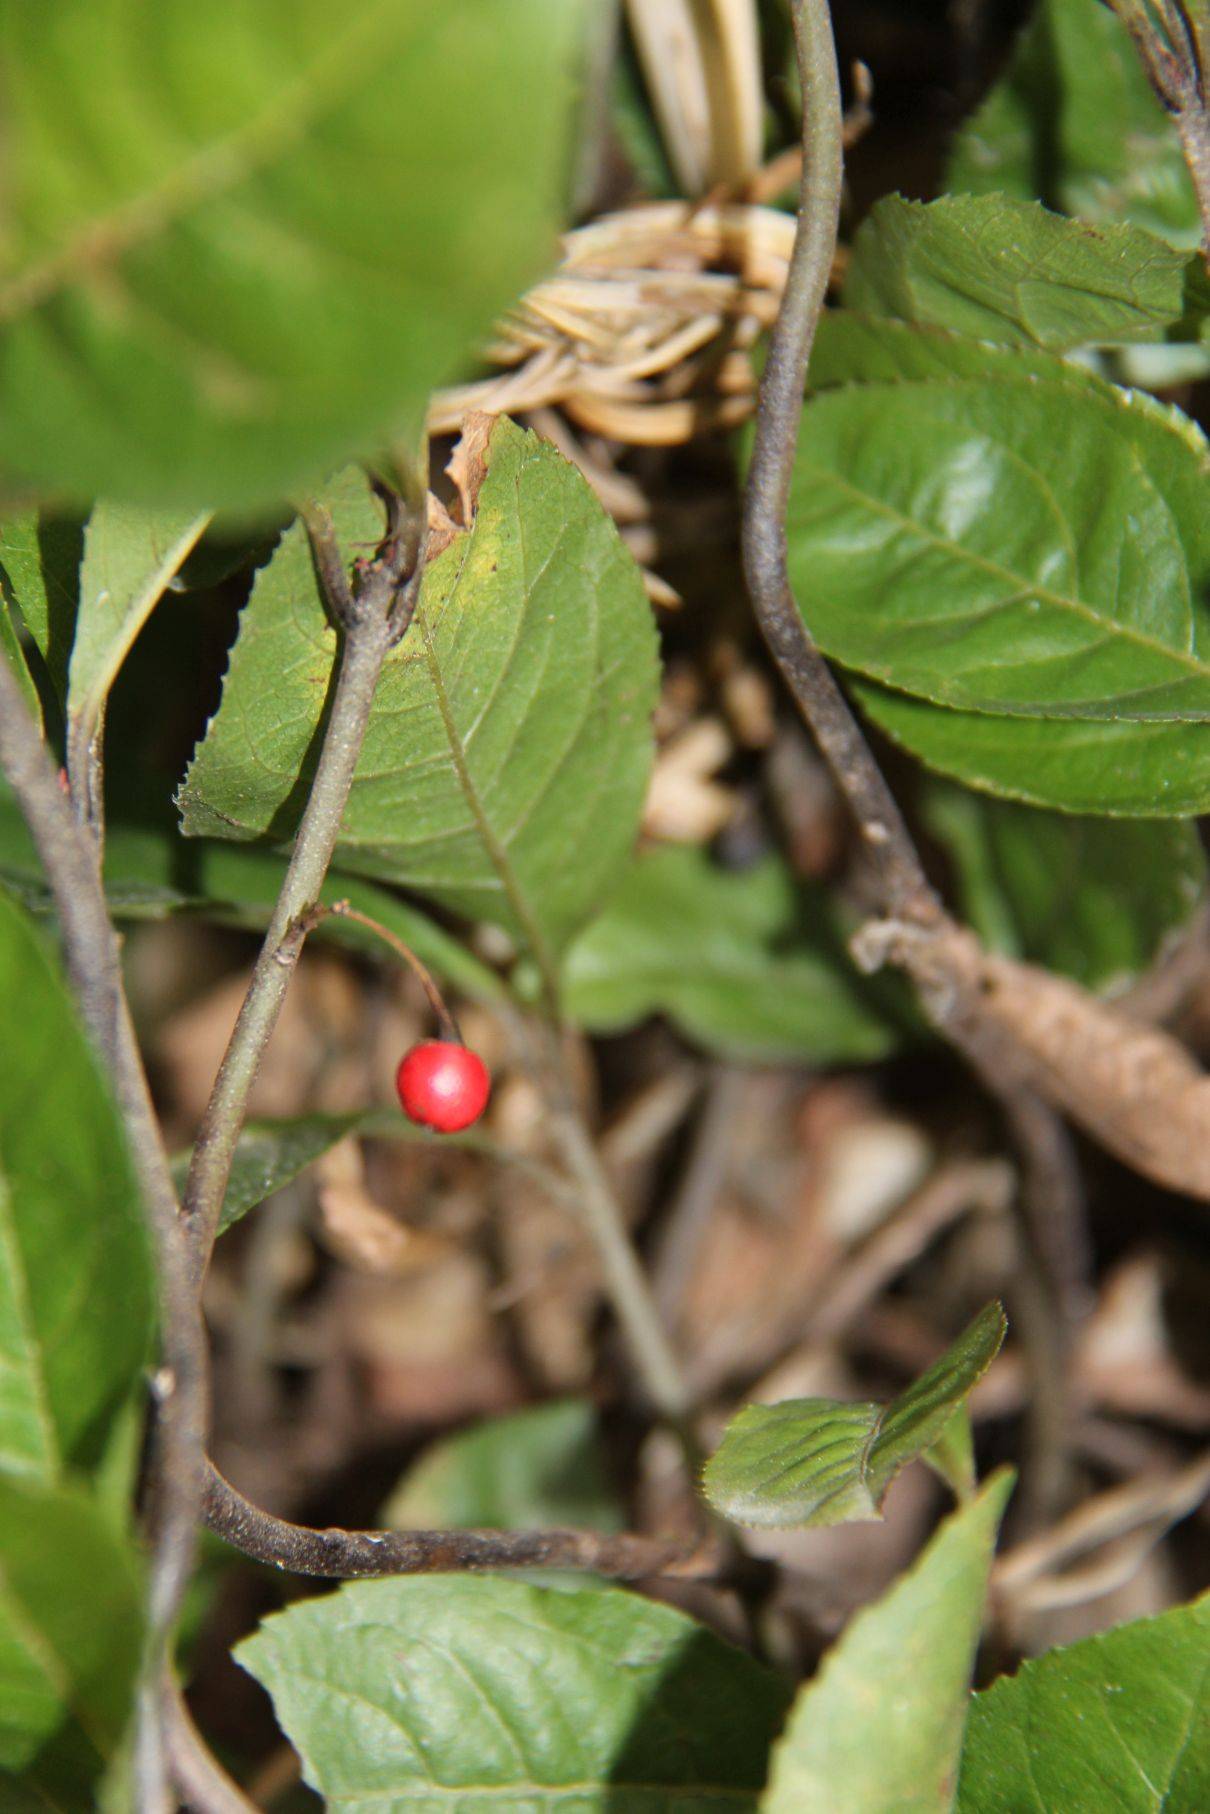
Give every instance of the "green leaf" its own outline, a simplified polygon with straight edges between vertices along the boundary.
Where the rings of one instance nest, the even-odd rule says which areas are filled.
[[[944,185],[951,190],[981,195],[996,192],[1020,199],[1038,198],[1050,207],[1097,222],[1132,222],[1181,246],[1194,247],[1202,234],[1198,205],[1173,120],[1157,100],[1126,30],[1100,0],[1039,0],[1000,81],[955,138]]]
[[[1140,818],[1186,818],[1210,810],[1210,727],[1204,724],[1077,721],[1001,716],[946,710],[854,678],[851,689],[865,714],[883,731],[927,765],[987,793],[1066,812]]]
[[[87,1814],[95,1807],[94,1792],[108,1761],[115,1756],[128,1723],[142,1646],[142,1590],[136,1556],[104,1512],[81,1493],[0,1480],[0,1706],[0,1800],[4,1807],[61,1809],[64,1814]]]
[[[941,1478],[961,1503],[973,1496],[977,1483],[972,1424],[968,1405],[965,1401],[959,1405],[935,1442],[921,1454],[921,1460]]]
[[[60,699],[65,698],[68,666],[74,633],[83,532],[78,520],[27,509],[0,524],[0,588],[9,604],[15,608],[37,646]]]
[[[100,494],[177,507],[261,503],[421,419],[429,390],[448,379],[498,314],[552,258],[566,181],[573,89],[588,9],[578,0],[349,0],[336,11],[324,0],[205,0],[147,10],[130,0],[57,0],[52,31],[40,10],[13,3],[0,10],[0,50],[7,75],[4,258],[0,273],[0,465],[9,481],[86,499]]]
[[[1197,337],[1210,308],[1210,289],[1199,253],[1182,252],[1141,228],[1124,223],[1104,226],[1070,220],[1035,203],[993,196],[946,196],[925,205],[889,195],[877,204],[856,235],[843,294],[846,308],[954,330],[974,338],[1057,349]]]
[[[921,799],[924,822],[955,860],[961,914],[994,949],[1073,977],[1093,990],[1122,985],[1153,963],[1165,940],[1185,925],[1206,894],[1206,861],[1196,827],[1187,821],[1115,824],[1102,819],[1053,814],[985,798],[934,780]]]
[[[731,1421],[720,1446],[703,1469],[703,1486],[707,1500],[720,1515],[747,1527],[799,1527],[878,1519],[883,1499],[896,1473],[939,1441],[956,1411],[999,1351],[1007,1325],[1001,1307],[992,1302],[933,1366],[891,1404],[796,1398],[772,1405],[749,1404]]]
[[[780,1679],[678,1612],[613,1588],[582,1585],[573,1593],[495,1577],[450,1576],[357,1582],[268,1618],[234,1653],[271,1694],[280,1724],[303,1757],[305,1778],[335,1811],[374,1805],[421,1814],[440,1806],[510,1810],[515,1814],[641,1810],[643,1814],[723,1814],[755,1809],[770,1744],[785,1709],[786,1692]]]
[[[1109,394],[1078,382],[992,379],[867,385],[825,393],[807,404],[787,524],[791,578],[805,616],[826,654],[895,688],[959,709],[1031,716],[1153,720],[1210,717],[1210,482],[1205,441],[1190,422],[1133,392]]]
[[[0,1470],[53,1484],[66,1469],[89,1466],[97,1457],[149,1354],[152,1328],[151,1260],[137,1192],[116,1109],[42,940],[20,907],[0,892],[0,1049],[10,1056],[0,1071]]]
[[[947,1814],[953,1805],[968,1693],[996,1534],[1013,1478],[1003,1470],[973,1499],[944,1522],[913,1567],[879,1601],[857,1614],[824,1661],[818,1675],[800,1691],[783,1736],[774,1749],[771,1782],[760,1804],[761,1814],[804,1814],[815,1809],[857,1814]],[[993,1806],[1014,1807],[1022,1804],[982,1802],[978,1814],[992,1814]]]
[[[249,1122],[240,1133],[218,1224],[221,1234],[361,1126],[366,1118],[361,1112],[341,1114],[313,1114],[300,1117]],[[173,1158],[173,1174],[179,1190],[188,1175],[191,1152],[186,1152]]]
[[[626,859],[637,828],[652,757],[649,720],[658,680],[654,628],[637,568],[583,477],[555,449],[502,417],[493,430],[473,527],[429,564],[415,622],[384,668],[337,849],[341,867],[406,885],[459,913],[494,922],[536,951],[560,946],[594,910]],[[247,839],[291,836],[308,780],[336,643],[316,589],[306,538],[296,526],[258,579],[232,656],[221,707],[195,757],[180,796],[185,834]],[[381,534],[381,517],[362,477],[350,472],[326,500],[345,548]]]
[[[123,920],[159,920],[191,911],[233,926],[261,930],[267,925],[285,873],[285,859],[270,851],[201,841],[184,842],[174,829],[109,824],[105,849],[106,893],[112,914]],[[334,871],[320,894],[326,905],[345,899],[402,938],[441,979],[475,1000],[499,1000],[505,987],[492,971],[430,917],[386,888]],[[48,913],[52,908],[38,859],[16,804],[0,783],[0,881],[34,912]],[[384,961],[395,962],[377,935],[352,921],[329,916],[311,936],[338,943]]]
[[[18,682],[27,707],[36,724],[40,729],[42,722],[41,705],[37,689],[31,674],[7,602],[0,596],[0,658],[8,662]]]
[[[829,390],[845,384],[945,378],[1038,377],[1089,386],[1104,396],[1115,397],[1116,389],[1081,364],[1052,352],[1028,346],[997,346],[936,326],[897,321],[848,309],[829,309],[821,316],[813,346],[808,383],[812,391]]]
[[[595,1032],[617,1031],[656,1013],[665,1013],[690,1037],[715,1052],[741,1060],[866,1060],[881,1057],[896,1044],[894,1027],[855,970],[822,900],[797,891],[785,866],[773,857],[737,874],[721,871],[699,848],[669,846],[638,856],[599,919],[570,947],[565,966],[565,1007],[571,1019]]]
[[[110,690],[125,657],[158,600],[207,526],[210,516],[154,510],[102,501],[94,507],[85,532],[75,636],[70,659],[68,696],[69,746],[76,762],[85,762]]]
[[[963,1755],[957,1807],[963,1814],[1146,1814],[1161,1807],[1169,1814],[1196,1814],[1210,1805],[1210,1597],[1045,1654],[973,1698]]]
[[[384,1508],[383,1521],[391,1527],[409,1529],[478,1528],[515,1529],[565,1526],[612,1532],[622,1529],[621,1509],[609,1486],[594,1407],[586,1401],[568,1398],[480,1423],[434,1443],[410,1469]]]

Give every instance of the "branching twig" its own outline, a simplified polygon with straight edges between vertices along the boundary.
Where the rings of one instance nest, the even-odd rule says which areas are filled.
[[[316,905],[335,847],[383,661],[410,623],[419,584],[418,531],[395,521],[379,558],[369,567],[355,596],[351,592],[327,517],[313,510],[304,513],[316,567],[331,608],[345,629],[338,678],[318,766],[295,841],[292,857],[236,1024],[198,1132],[182,1204],[194,1286],[200,1286],[215,1238],[223,1199],[251,1088],[297,963],[308,928],[307,914]]]
[[[78,822],[61,791],[55,771],[8,664],[0,658],[0,763],[32,833],[56,906],[68,973],[85,1025],[111,1076],[154,1240],[161,1317],[163,1365],[157,1379],[152,1554],[149,1607],[148,1683],[142,1696],[137,1765],[147,1807],[154,1807],[163,1775],[157,1687],[164,1648],[191,1568],[200,1502],[206,1423],[206,1345],[200,1314],[188,1277],[174,1190],[123,989],[118,940],[107,912],[92,835]]]
[[[207,1526],[251,1558],[301,1574],[342,1579],[440,1572],[480,1572],[504,1569],[553,1568],[585,1570],[622,1580],[672,1575],[712,1579],[723,1566],[715,1545],[650,1538],[634,1534],[606,1535],[588,1531],[550,1529],[513,1531],[440,1530],[432,1531],[317,1529],[291,1524],[252,1505],[211,1465],[207,1478],[205,1517]]]

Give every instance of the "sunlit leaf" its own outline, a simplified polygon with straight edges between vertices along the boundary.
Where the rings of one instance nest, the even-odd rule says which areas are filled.
[[[865,714],[884,732],[932,768],[985,792],[1035,805],[1074,813],[1146,818],[1187,818],[1210,810],[1210,724],[1065,720],[949,711],[853,677],[851,688]]]
[[[843,294],[845,306],[866,313],[952,329],[976,338],[1056,349],[1162,340],[1174,334],[1196,339],[1210,308],[1210,288],[1199,254],[1179,250],[1141,228],[1127,224],[1101,225],[1073,221],[1032,202],[989,196],[946,196],[926,204],[888,195],[877,204],[856,236]]]
[[[770,1784],[760,1804],[761,1814],[805,1814],[815,1809],[857,1814],[948,1814],[953,1804],[971,1674],[997,1530],[1013,1479],[1003,1471],[941,1526],[913,1567],[878,1601],[856,1615],[825,1659],[818,1674],[801,1689],[782,1738],[775,1747]],[[979,1814],[1022,1804],[979,1802]]]
[[[1188,420],[1138,395],[1054,380],[998,378],[852,386],[814,398],[806,407],[788,518],[789,567],[801,608],[824,652],[875,680],[954,708],[1030,716],[1155,720],[1210,716],[1210,464],[1203,438]]]
[[[712,1507],[730,1520],[750,1527],[792,1527],[835,1524],[879,1517],[882,1500],[897,1472],[940,1440],[954,1414],[997,1354],[1007,1326],[1000,1305],[991,1303],[925,1375],[889,1404],[821,1399],[789,1399],[773,1405],[749,1404],[733,1419],[703,1474],[703,1488]]]
[[[210,520],[206,514],[171,512],[103,502],[96,504],[86,527],[75,632],[69,667],[69,746],[81,762],[99,725],[105,702],[119,669],[149,615]]]
[[[495,922],[533,950],[557,948],[589,916],[622,867],[635,835],[652,756],[650,724],[657,676],[654,627],[637,568],[583,477],[553,447],[502,418],[493,430],[473,528],[438,555],[426,572],[415,622],[384,668],[336,851],[341,868],[404,884],[462,914]],[[284,839],[292,833],[315,757],[315,743],[337,643],[320,600],[304,535],[295,527],[257,581],[231,661],[221,706],[189,770],[180,800],[187,835]],[[349,473],[327,499],[345,548],[380,536],[382,519],[361,475]]]
[[[237,1658],[270,1692],[279,1721],[303,1759],[305,1778],[332,1810],[360,1810],[370,1799],[399,1813],[427,1814],[436,1804],[498,1807],[528,1814],[603,1814],[619,1808],[716,1814],[754,1810],[766,1769],[769,1746],[785,1710],[787,1690],[779,1678],[678,1612],[616,1589],[583,1585],[573,1593],[496,1577],[451,1576],[359,1582],[271,1617],[236,1649]]]
[[[1026,1814],[1144,1814],[1162,1808],[1170,1814],[1195,1814],[1210,1804],[1210,1597],[1051,1652],[1025,1663],[1017,1673],[974,1697],[963,1755],[958,1801],[959,1814],[990,1814],[1000,1809]]]

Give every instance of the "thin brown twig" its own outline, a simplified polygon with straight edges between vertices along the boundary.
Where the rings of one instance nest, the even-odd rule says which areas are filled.
[[[1085,1500],[1061,1520],[1005,1553],[995,1564],[992,1577],[995,1588],[1016,1593],[1047,1577],[1055,1578],[1056,1572],[1077,1558],[1147,1527],[1153,1527],[1150,1540],[1153,1544],[1173,1523],[1199,1509],[1210,1490],[1210,1453],[1205,1452],[1186,1467],[1158,1475],[1151,1472]]]
[[[170,1777],[184,1807],[194,1814],[258,1814],[256,1804],[245,1795],[213,1756],[197,1728],[175,1680],[166,1675],[162,1695],[163,1716]]]
[[[870,857],[885,912],[927,941],[950,924],[927,877],[910,832],[831,671],[810,634],[789,584],[785,527],[808,365],[835,253],[842,180],[842,113],[827,0],[794,0],[792,12],[804,107],[804,171],[794,251],[761,389],[744,510],[743,555],[749,592],[761,631],[853,814]],[[938,1026],[964,1054],[1004,1109],[1022,1153],[1027,1202],[1038,1204],[1030,1228],[1048,1211],[1059,1182],[1055,1152],[1061,1130],[1050,1112],[1022,1085],[1017,1067],[1004,1064],[1004,1033],[986,1024],[975,1001],[955,1005],[944,993],[953,980],[946,975],[932,1002]],[[1037,1377],[1037,1417],[1048,1421],[1034,1430],[1040,1450],[1037,1489],[1048,1506],[1057,1492],[1068,1418],[1059,1393],[1066,1357],[1052,1322],[1058,1304],[1039,1250],[1022,1268],[1025,1331]]]
[[[211,1465],[207,1474],[205,1518],[208,1527],[256,1560],[303,1575],[343,1579],[441,1572],[480,1572],[505,1569],[554,1568],[590,1571],[621,1580],[655,1577],[714,1578],[724,1566],[714,1544],[699,1539],[690,1543],[631,1534],[607,1535],[589,1531],[558,1529],[509,1531],[471,1530],[391,1530],[357,1531],[340,1528],[317,1529],[289,1523],[254,1506]]]
[[[418,527],[411,521],[388,539],[353,595],[326,516],[312,509],[304,515],[317,571],[331,609],[344,631],[337,681],[320,757],[287,870],[240,1013],[198,1131],[183,1199],[183,1217],[194,1286],[200,1290],[218,1228],[222,1203],[251,1088],[295,969],[337,841],[383,662],[405,632],[415,609],[421,571]]]
[[[118,939],[107,911],[92,835],[75,817],[10,667],[0,659],[0,763],[30,829],[55,902],[70,982],[85,1025],[111,1076],[152,1235],[157,1266],[163,1363],[156,1381],[148,1654],[136,1745],[136,1769],[145,1806],[156,1807],[162,1799],[164,1768],[158,1685],[167,1639],[191,1570],[200,1503],[207,1418],[207,1352],[200,1312],[188,1278],[175,1193],[123,987]]]
[[[744,506],[743,555],[749,593],[761,631],[852,812],[873,863],[888,911],[927,924],[939,918],[940,907],[899,809],[835,679],[810,634],[794,599],[787,568],[785,523],[807,368],[836,248],[843,171],[841,98],[827,0],[794,0],[793,19],[804,102],[803,177],[794,250],[762,382]]]
[[[653,1290],[662,1316],[669,1327],[676,1329],[693,1271],[725,1181],[726,1165],[734,1137],[734,1123],[747,1083],[747,1073],[738,1066],[720,1063],[712,1069],[690,1148],[674,1199],[666,1216],[652,1262]]]
[[[939,1167],[821,1281],[805,1317],[806,1339],[811,1345],[839,1340],[880,1292],[923,1253],[942,1232],[968,1213],[996,1214],[1007,1208],[1012,1194],[1012,1170],[1004,1159],[956,1159]]]
[[[976,1022],[947,1028],[947,1034],[1000,1108],[1018,1158],[1019,1178],[1012,1200],[1016,1229],[1016,1265],[1009,1297],[1010,1312],[1021,1342],[1028,1381],[1025,1454],[1014,1512],[1020,1529],[1032,1530],[1051,1522],[1071,1496],[1074,1417],[1071,1364],[1077,1327],[1088,1307],[1088,1259],[1083,1186],[1070,1136],[1058,1113],[1019,1080],[992,1030]]]

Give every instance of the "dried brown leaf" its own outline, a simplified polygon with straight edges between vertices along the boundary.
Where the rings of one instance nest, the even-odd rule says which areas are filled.
[[[927,928],[898,920],[867,925],[854,941],[854,957],[870,970],[889,960],[901,965],[915,981],[927,1010],[940,1031],[1008,1083],[1032,1089],[1069,1116],[1117,1157],[1165,1187],[1210,1201],[1210,1079],[1183,1045],[1166,1032],[1139,1023],[1070,981],[1036,967],[987,953],[972,933],[947,920]]]

